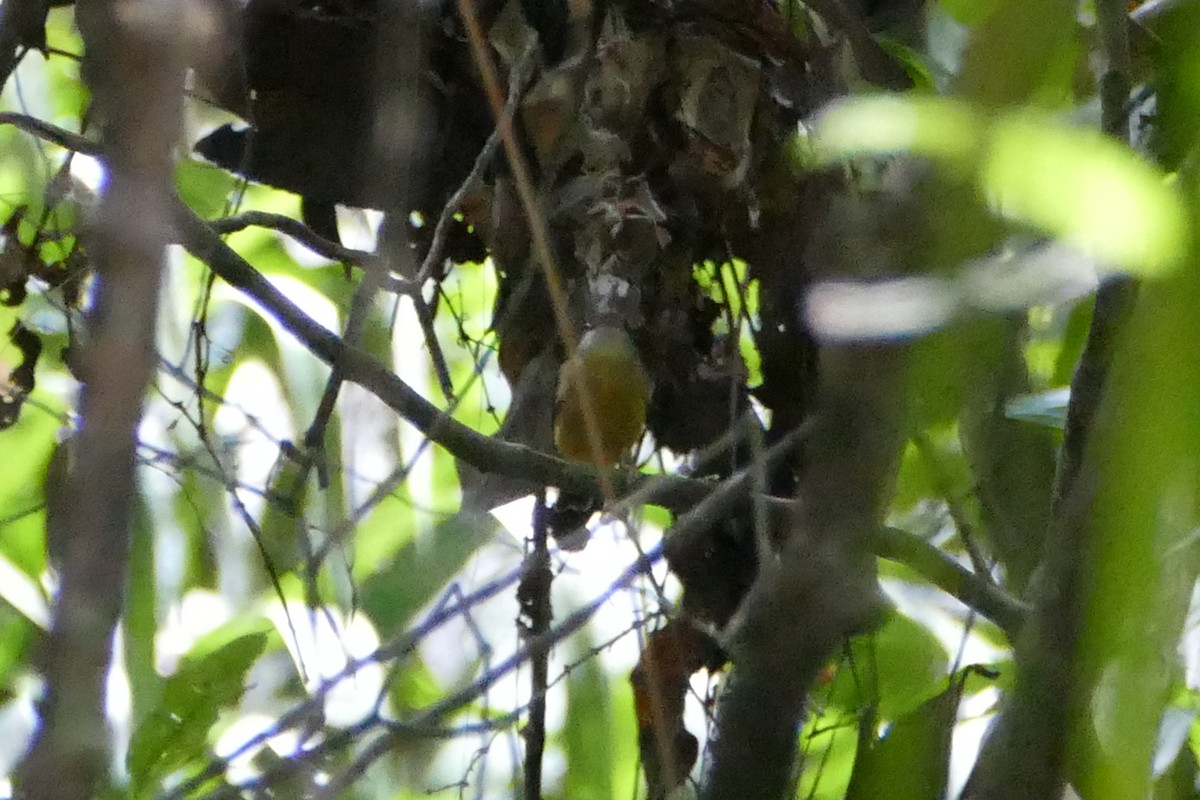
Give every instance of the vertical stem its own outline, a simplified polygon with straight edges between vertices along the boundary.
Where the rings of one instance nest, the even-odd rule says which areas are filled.
[[[527,568],[518,590],[518,598],[520,603],[523,635],[531,641],[529,655],[531,670],[531,694],[528,719],[524,732],[526,747],[524,771],[524,800],[539,800],[542,796],[543,762],[546,734],[545,728],[546,696],[548,686],[549,646],[545,644],[552,621],[550,592],[553,576],[551,571],[548,544],[547,510],[544,491],[539,493],[534,512],[533,537],[533,549],[527,561]]]
[[[1136,298],[1137,284],[1120,278],[1104,284],[1097,293],[1088,339],[1071,384],[1071,394],[1053,493],[1053,515],[1043,561],[1032,587],[1034,608],[1026,628],[1016,646],[1017,680],[1003,715],[984,748],[963,796],[967,800],[1034,800],[1061,795],[1064,784],[1069,712],[1076,689],[1077,647],[1085,610],[1080,599],[1085,584],[1084,565],[1095,530],[1092,512],[1096,491],[1096,464],[1086,465],[1085,454],[1091,446],[1097,418],[1116,351]],[[1105,72],[1101,78],[1102,125],[1105,133],[1128,143],[1128,110],[1131,74],[1127,11],[1124,0],[1095,0]]]
[[[79,0],[76,14],[86,47],[84,73],[93,92],[95,114],[102,122],[107,177],[89,250],[98,282],[88,322],[80,428],[72,443],[75,459],[61,496],[61,540],[65,542],[60,589],[43,665],[46,689],[37,738],[16,776],[17,797],[36,799],[97,797],[109,765],[104,686],[111,659],[112,637],[123,604],[129,556],[131,501],[135,493],[135,448],[144,395],[153,373],[156,317],[165,250],[171,236],[172,150],[180,130],[184,56],[176,36],[188,24],[189,10],[177,0],[112,2]]]

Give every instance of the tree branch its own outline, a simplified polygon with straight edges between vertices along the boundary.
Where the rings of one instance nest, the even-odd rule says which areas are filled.
[[[135,465],[136,434],[145,393],[155,369],[155,330],[160,278],[171,230],[172,150],[181,129],[184,62],[181,36],[186,12],[170,3],[142,4],[136,14],[123,14],[111,3],[85,2],[78,6],[78,21],[86,46],[85,70],[102,124],[108,179],[98,210],[98,224],[88,247],[100,282],[88,320],[90,333],[85,351],[80,430],[71,444],[76,459],[61,495],[63,530],[47,532],[65,543],[60,589],[45,657],[46,694],[38,734],[16,777],[17,797],[39,800],[64,797],[95,797],[107,774],[109,760],[104,688],[111,657],[112,637],[122,607],[129,550],[130,505],[136,494]]]
[[[552,619],[551,590],[553,579],[550,560],[548,532],[548,512],[544,492],[539,492],[533,513],[532,538],[532,551],[527,555],[525,571],[517,594],[521,609],[520,625],[523,638],[533,642],[541,642],[551,630]],[[549,664],[550,650],[548,646],[530,647],[531,668],[530,672],[531,692],[526,726],[523,735],[525,742],[524,775],[524,800],[541,800],[543,793],[543,765],[546,737],[546,695],[549,678]]]
[[[42,49],[46,48],[45,33],[45,24],[50,5],[49,0],[6,0],[0,7],[0,90],[4,87],[12,73],[27,50],[33,48]]]
[[[1014,641],[1024,624],[1029,612],[1029,606],[1005,592],[989,579],[968,569],[926,541],[906,531],[890,527],[880,527],[873,537],[872,549],[879,557],[896,562],[912,569],[932,584],[996,624]]]
[[[881,605],[870,544],[884,506],[904,440],[901,408],[895,398],[902,398],[903,351],[885,347],[846,348],[825,354],[821,400],[804,450],[807,463],[790,529],[778,560],[760,563],[759,576],[731,624],[728,648],[735,668],[719,705],[711,771],[700,795],[705,800],[773,800],[784,796],[794,772],[796,738],[809,687],[845,637],[870,627]]]

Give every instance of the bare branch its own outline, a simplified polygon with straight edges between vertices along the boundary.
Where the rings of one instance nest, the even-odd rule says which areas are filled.
[[[112,636],[122,607],[130,542],[130,506],[136,491],[134,474],[136,434],[145,394],[155,367],[155,330],[159,286],[167,244],[171,241],[172,150],[180,131],[184,62],[180,37],[187,14],[173,3],[139,3],[121,8],[104,2],[79,3],[78,20],[87,48],[85,66],[102,126],[108,179],[98,212],[98,224],[89,248],[100,281],[88,322],[90,334],[83,363],[86,372],[81,401],[82,426],[72,445],[76,460],[59,499],[64,529],[48,533],[65,542],[61,584],[44,667],[47,689],[38,736],[19,771],[17,796],[34,800],[64,797],[94,797],[106,778],[108,765],[104,683],[111,656]]]
[[[12,73],[25,53],[32,48],[42,49],[46,48],[45,35],[45,24],[50,5],[49,0],[6,0],[0,7],[0,90],[4,87]]]
[[[783,797],[793,775],[797,734],[808,689],[845,637],[869,627],[881,606],[869,542],[877,527],[904,441],[901,404],[904,355],[900,348],[847,348],[827,355],[822,399],[804,452],[810,467],[801,481],[798,504],[778,560],[761,563],[759,576],[731,624],[728,647],[735,668],[719,705],[711,771],[700,795],[707,800]]]

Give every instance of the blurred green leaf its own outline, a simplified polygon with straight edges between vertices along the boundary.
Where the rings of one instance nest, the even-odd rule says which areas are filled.
[[[398,670],[396,677],[389,686],[389,696],[395,708],[418,708],[435,703],[441,697],[441,688],[436,678],[421,658],[417,657],[412,659]]]
[[[259,525],[259,543],[263,555],[276,575],[290,571],[296,567],[301,555],[300,536],[305,535],[300,528],[306,524],[306,515],[308,511],[309,483],[314,477],[302,462],[303,456],[290,446],[280,449],[266,488],[266,502]],[[299,480],[303,474],[306,480]]]
[[[269,651],[283,646],[274,625],[269,618],[257,613],[245,613],[237,616],[197,639],[190,649],[185,660],[201,660],[212,656],[242,640],[261,635],[266,636],[264,650]]]
[[[951,740],[963,687],[963,680],[955,675],[946,690],[891,723],[883,737],[866,748],[859,749],[845,800],[874,800],[885,797],[897,800],[940,800],[945,794],[950,759]]]
[[[880,44],[904,69],[910,79],[915,90],[922,91],[931,91],[936,88],[933,74],[921,53],[899,42],[882,37]]]
[[[567,762],[570,766],[566,776],[564,797],[574,800],[604,800],[613,796],[613,742],[614,732],[609,681],[599,659],[588,656],[591,650],[590,641],[580,636],[572,650],[574,660],[579,664],[567,674],[567,713],[562,735]]]
[[[41,631],[26,618],[12,609],[4,606],[0,606],[0,693],[6,694],[11,692],[13,680],[22,670]]]
[[[1050,380],[1050,386],[1064,386],[1069,384],[1084,348],[1091,325],[1093,304],[1084,300],[1075,304],[1071,309],[1063,332],[1060,338],[1060,350],[1054,366],[1053,375]]]
[[[439,593],[477,550],[494,536],[499,529],[498,524],[490,514],[474,514],[465,512],[446,519],[427,534],[409,540],[390,561],[362,583],[360,595],[362,606],[384,637],[394,634]]]
[[[1097,259],[1143,275],[1152,275],[1177,265],[1186,245],[1187,229],[1181,200],[1163,176],[1132,152],[1097,132],[1070,128],[1044,115],[1028,113],[1002,116],[992,128],[988,152],[981,167],[981,185],[1004,214],[1022,219],[1075,245]]]
[[[975,25],[983,21],[1001,5],[1002,0],[939,0],[938,5],[954,20],[964,25]]]
[[[0,552],[27,575],[36,576],[46,567],[43,483],[47,466],[56,445],[60,422],[27,403],[16,425],[0,433],[0,451],[5,455],[0,460]],[[45,398],[39,389],[30,397],[42,402]]]
[[[1187,226],[1179,196],[1159,172],[1112,139],[1091,131],[1069,127],[1052,116],[1025,111],[1001,113],[991,118],[979,114],[967,103],[934,96],[883,96],[858,97],[834,105],[818,120],[815,138],[825,163],[858,156],[905,152],[936,159],[953,171],[975,176],[979,189],[1003,216],[1027,223],[1078,247],[1101,262],[1132,273],[1152,276],[1178,264],[1187,242]]]
[[[220,710],[232,706],[242,697],[247,672],[264,651],[268,636],[264,633],[253,633],[229,641],[221,647],[198,656],[185,658],[176,673],[165,682],[161,703],[133,733],[127,760],[132,785],[136,794],[148,789],[153,781],[189,762],[204,758],[209,731],[216,722]]]
[[[1145,797],[1152,787],[1150,771],[1158,728],[1170,697],[1171,673],[1166,668],[1184,623],[1198,568],[1196,548],[1185,545],[1197,523],[1195,488],[1200,481],[1196,454],[1200,449],[1200,415],[1196,415],[1196,399],[1200,394],[1200,365],[1187,343],[1200,341],[1200,272],[1196,268],[1200,253],[1193,253],[1189,268],[1142,286],[1124,338],[1106,380],[1107,391],[1088,446],[1095,466],[1088,513],[1083,615],[1074,679],[1081,696],[1075,707],[1088,710],[1072,719],[1072,744],[1080,793],[1092,800],[1120,800]],[[1192,174],[1186,187],[1194,200],[1200,197],[1200,178]]]
[[[963,66],[955,87],[960,94],[989,108],[997,108],[1035,101],[1064,102],[1069,96],[1071,74],[1069,68],[1064,75],[1062,65],[1073,62],[1078,45],[1075,3],[1070,0],[1044,0],[1038,3],[1030,3],[1023,0],[999,0],[984,7],[992,9],[974,30],[963,58]]]
[[[182,159],[175,166],[175,177],[178,193],[183,202],[201,217],[206,219],[215,217],[225,210],[228,199],[240,180],[225,170],[195,159]]]
[[[884,720],[892,720],[910,711],[937,691],[948,671],[948,655],[940,642],[926,627],[894,610],[876,633],[856,638],[851,645],[851,661],[841,665],[830,693],[828,705],[852,712],[874,706],[877,717]]]
[[[818,118],[811,140],[819,162],[824,164],[856,157],[909,153],[942,159],[951,165],[970,165],[978,156],[981,133],[981,122],[968,104],[930,95],[879,94],[846,99],[829,106]]]

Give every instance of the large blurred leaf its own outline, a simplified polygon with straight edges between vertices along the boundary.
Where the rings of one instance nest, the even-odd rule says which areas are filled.
[[[873,634],[857,638],[851,646],[852,663],[840,668],[828,701],[830,705],[854,712],[874,705],[876,716],[885,720],[894,719],[909,711],[936,692],[947,673],[948,655],[941,644],[928,629],[899,612],[892,612],[883,627]]]
[[[1001,5],[1001,0],[941,0],[938,4],[942,10],[954,20],[964,25],[973,25],[983,21]]]
[[[996,0],[984,6],[993,8],[974,33],[963,58],[963,66],[956,88],[966,97],[990,107],[1000,107],[1024,103],[1033,100],[1065,100],[1070,86],[1070,65],[1074,60],[1077,48],[1076,4],[1070,0],[1044,0],[1035,4],[1022,0]]]
[[[1110,138],[1093,131],[1069,128],[1041,114],[1013,114],[1002,117],[991,127],[990,148],[981,166],[981,184],[1003,213],[1027,221],[1074,244],[1095,257],[1136,273],[1151,274],[1177,263],[1186,242],[1186,223],[1178,195],[1151,166]]]
[[[956,676],[951,680],[949,688],[893,722],[883,738],[859,750],[846,796],[847,800],[874,800],[887,797],[896,800],[940,800],[945,794],[949,763],[951,740],[964,681]]]
[[[478,548],[491,539],[499,529],[495,520],[490,514],[473,514],[465,512],[448,518],[427,534],[410,539],[391,561],[363,582],[360,595],[363,608],[374,622],[383,638],[395,633],[415,614],[438,594]]]
[[[242,695],[247,672],[263,652],[268,639],[267,634],[259,632],[245,635],[227,642],[220,648],[185,658],[176,673],[165,682],[161,703],[136,730],[131,741],[127,762],[135,793],[139,793],[155,780],[188,763],[205,756],[207,737],[221,709],[232,706]]]
[[[573,649],[575,660],[582,659],[581,663],[570,671],[567,678],[567,713],[562,735],[569,768],[566,778],[564,796],[573,800],[604,800],[613,796],[614,731],[609,680],[599,659],[589,653],[591,649],[588,639],[580,637],[578,646]]]
[[[1096,468],[1079,479],[1091,493],[1088,514],[1081,522],[1088,534],[1082,603],[1084,611],[1075,679],[1080,692],[1072,739],[1079,790],[1090,800],[1144,798],[1151,788],[1151,768],[1157,732],[1170,695],[1170,669],[1200,563],[1191,535],[1197,523],[1196,488],[1200,480],[1200,420],[1195,399],[1200,395],[1200,365],[1190,344],[1200,340],[1200,253],[1195,253],[1192,264],[1163,281],[1142,286],[1126,337],[1107,379],[1108,392],[1096,420],[1089,456]],[[1190,176],[1193,197],[1200,197],[1200,177]]]
[[[1115,141],[1094,132],[1070,127],[1052,116],[1024,111],[985,116],[963,101],[916,95],[859,97],[832,106],[820,118],[815,134],[817,150],[827,162],[862,155],[883,155],[905,152],[937,159],[953,172],[975,177],[979,189],[1003,215],[1029,224],[1074,245],[1110,267],[1145,275],[1155,274],[1177,264],[1186,245],[1187,229],[1180,198],[1159,172]]]

